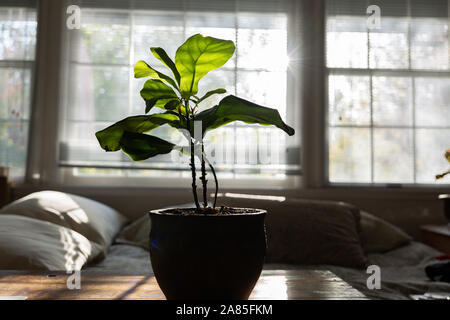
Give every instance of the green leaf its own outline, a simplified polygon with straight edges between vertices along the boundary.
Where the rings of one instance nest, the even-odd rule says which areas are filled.
[[[146,100],[146,112],[147,114],[154,105],[155,105],[158,100],[164,99],[168,99],[172,100],[174,99],[178,99],[178,97],[171,87],[168,86],[159,80],[150,79],[145,82],[143,89],[140,92],[141,96]]]
[[[140,60],[135,64],[134,69],[134,74],[135,78],[151,77],[156,80],[160,80],[165,82],[171,85],[178,90],[178,87],[174,80],[168,76],[162,73],[151,67],[144,61]]]
[[[203,111],[196,116],[196,121],[202,121],[203,135],[209,130],[214,129],[234,121],[242,121],[249,124],[274,125],[284,131],[291,136],[295,133],[294,129],[284,123],[278,111],[277,110],[261,106],[235,96],[229,95],[220,101],[219,105],[204,111]]]
[[[156,107],[160,108],[164,110],[174,110],[172,109],[167,109],[166,106],[169,102],[174,101],[179,101],[179,99],[174,100],[173,98],[167,98],[165,99],[160,99],[156,101],[156,103],[154,103],[154,101],[149,100],[145,100],[146,104],[146,112],[147,114],[149,110],[150,111],[151,108]],[[186,113],[185,112],[185,109],[183,105],[181,104],[179,104],[182,114]],[[172,105],[167,106],[170,108]]]
[[[145,115],[128,117],[100,131],[96,132],[96,136],[102,148],[107,151],[116,151],[120,150],[120,141],[125,131],[126,132],[130,132],[141,133],[148,132],[162,125],[167,124],[176,128],[180,127],[180,121],[178,116],[172,113],[162,113],[160,114]]]
[[[169,110],[175,110],[179,105],[180,107],[181,102],[178,100],[172,100],[168,102],[164,105],[164,109]]]
[[[197,104],[198,104],[204,100],[215,94],[222,94],[226,93],[226,90],[222,88],[220,88],[208,92],[202,97],[197,100]]]
[[[131,159],[135,161],[140,161],[145,160],[151,157],[162,154],[166,154],[170,152],[174,149],[175,145],[167,141],[154,136],[144,134],[140,133],[130,132],[125,131],[120,140],[120,145],[123,152],[130,156]]]
[[[146,107],[145,109],[145,113],[148,113],[155,105],[158,100],[159,99],[153,98],[155,99],[145,100]]]
[[[166,67],[170,68],[178,84],[180,84],[180,75],[175,65],[175,64],[165,51],[165,50],[159,47],[151,47],[150,49],[154,56],[162,62]]]
[[[198,83],[200,79],[204,77],[207,73],[224,65],[232,56],[234,54],[235,48],[233,41],[225,40],[209,37],[204,37],[200,34],[196,34],[188,39],[177,50],[175,58],[175,65],[180,74],[181,78],[180,87],[182,95],[185,98],[195,95],[198,91]]]

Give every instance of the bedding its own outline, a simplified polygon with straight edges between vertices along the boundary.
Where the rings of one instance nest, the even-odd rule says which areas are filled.
[[[360,211],[361,215],[361,242],[365,253],[383,253],[403,246],[411,242],[412,238],[402,230],[384,220],[370,214],[364,211]]]
[[[98,260],[102,253],[102,248],[99,244],[90,241],[78,232],[72,230],[56,224],[27,217],[14,215],[2,214],[0,217],[0,269],[5,270],[11,269],[34,270],[49,270],[53,271],[66,270],[80,270],[85,263]]]
[[[0,215],[6,214],[23,216],[52,223],[74,231],[82,235],[90,241],[101,245],[105,254],[115,237],[128,220],[117,211],[99,202],[79,196],[55,191],[42,191],[33,193],[10,204],[0,209]]]
[[[370,298],[375,299],[411,299],[411,295],[421,294],[433,292],[444,292],[450,295],[450,283],[430,281],[426,275],[425,266],[436,263],[435,257],[441,255],[440,252],[421,243],[413,241],[409,244],[383,254],[377,253],[368,255],[369,263],[380,266],[381,272],[381,290],[369,290],[366,285],[368,274],[351,269],[344,268],[333,266],[329,266],[329,270],[333,272],[347,282]]]

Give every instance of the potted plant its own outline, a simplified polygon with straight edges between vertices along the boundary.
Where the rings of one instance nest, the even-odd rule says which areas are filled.
[[[135,161],[140,161],[176,150],[190,157],[190,167],[192,175],[192,191],[195,207],[151,211],[150,256],[154,274],[167,299],[247,299],[260,275],[264,260],[266,245],[264,222],[266,211],[258,209],[222,207],[216,207],[218,185],[217,178],[213,165],[204,152],[204,137],[207,132],[234,121],[242,121],[249,124],[274,125],[290,135],[294,135],[294,129],[284,123],[277,110],[261,106],[232,95],[225,96],[215,107],[199,112],[198,107],[201,102],[216,94],[223,94],[227,91],[221,88],[210,91],[201,97],[197,96],[199,82],[207,73],[224,65],[234,55],[235,47],[234,42],[196,34],[189,38],[177,49],[174,62],[160,46],[150,48],[153,55],[163,63],[172,73],[171,77],[153,68],[143,60],[135,63],[134,72],[136,78],[151,77],[145,83],[140,93],[145,102],[145,115],[128,117],[95,134],[102,148],[107,151],[123,151]],[[188,140],[187,147],[180,146],[146,133],[165,124],[181,131]],[[208,206],[207,192],[206,163],[211,171],[215,181],[215,195],[212,207]],[[197,191],[196,157],[200,165],[203,200],[201,205]],[[146,114],[154,108],[160,108],[163,112]],[[201,133],[193,127],[199,124]]]

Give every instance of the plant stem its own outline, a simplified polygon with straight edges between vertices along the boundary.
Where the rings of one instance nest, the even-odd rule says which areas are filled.
[[[206,160],[210,168],[214,178],[215,182],[215,195],[214,200],[213,207],[215,210],[216,206],[218,193],[219,188],[218,181],[214,167],[212,165],[208,159],[206,157]]]
[[[202,175],[200,179],[201,179],[203,188],[203,205],[205,209],[208,205],[207,198],[207,185],[206,172],[204,156],[204,148],[203,139],[202,137],[201,146],[202,150],[201,161],[201,171]]]
[[[187,128],[189,133],[190,153],[190,164],[192,176],[192,190],[195,204],[197,209],[200,209],[197,192],[196,179],[195,157],[195,153],[193,140],[191,134],[191,127],[194,122],[194,114],[192,114],[192,122],[189,115],[189,103],[187,99],[185,102],[186,113],[187,117]]]

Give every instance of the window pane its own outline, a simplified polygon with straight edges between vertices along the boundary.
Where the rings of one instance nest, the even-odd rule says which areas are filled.
[[[421,69],[444,70],[449,68],[449,39],[449,26],[447,20],[427,20],[426,21],[414,20],[411,26],[411,50],[412,68],[417,69]]]
[[[334,75],[329,77],[329,118],[330,124],[337,125],[346,125],[350,124],[359,125],[365,125],[370,124],[370,78],[365,76],[364,77],[356,76],[336,76]]]
[[[0,7],[0,60],[34,60],[35,55],[36,35],[37,29],[36,14],[35,10],[20,8],[4,8]]]
[[[367,68],[367,60],[368,52],[367,45],[368,41],[367,39],[366,18],[362,17],[343,17],[339,18],[331,18],[327,19],[327,44],[326,48],[327,52],[327,67],[346,68]]]
[[[106,67],[100,66],[78,65],[74,64],[71,69],[71,89],[68,93],[69,97],[68,117],[72,120],[99,121],[116,121],[130,114],[128,97],[129,67]]]
[[[132,64],[139,60],[145,60],[153,66],[157,66],[165,68],[160,61],[153,57],[150,50],[150,46],[155,47],[162,47],[172,59],[180,43],[182,43],[184,39],[183,20],[183,15],[179,13],[164,12],[164,13],[153,14],[149,12],[146,13],[136,13],[133,15],[134,23],[132,27],[133,31],[134,59],[130,62]],[[170,75],[168,68],[164,73]]]
[[[412,130],[406,129],[374,129],[374,182],[396,183],[412,183],[414,179],[412,136]]]
[[[28,138],[28,122],[8,122],[0,120],[0,164],[4,166],[8,166],[12,168],[11,173],[11,177],[23,177],[25,173]]]
[[[0,166],[6,166],[11,168],[11,177],[16,178],[22,178],[25,174],[27,150],[32,88],[32,72],[34,64],[35,54],[37,25],[36,16],[36,10],[32,8],[10,8],[0,7],[0,66],[7,60],[6,66],[0,68]]]
[[[247,71],[242,71],[237,74],[237,92],[238,96],[256,103],[279,110],[280,114],[283,119],[286,119],[286,72],[269,72]]]
[[[370,68],[408,68],[408,23],[405,21],[400,21],[387,18],[383,18],[380,30],[374,29],[370,31]]]
[[[285,16],[280,17],[260,14],[260,15],[239,14],[238,23],[239,27],[237,35],[237,50],[238,68],[252,69],[280,70],[285,71],[288,65],[287,42],[287,29],[286,31],[287,20]]]
[[[419,126],[450,126],[450,78],[437,78],[415,78],[415,92],[416,114],[416,124]]]
[[[208,108],[212,107],[218,104],[220,100],[229,94],[235,94],[235,71],[223,70],[219,69],[211,72],[206,76],[200,80],[199,85],[199,89],[198,96],[201,97],[209,91],[219,88],[223,88],[227,90],[227,93],[223,94],[217,94],[210,97],[203,101],[199,106],[199,110],[204,110]]]
[[[411,78],[395,77],[373,77],[372,81],[373,89],[373,121],[375,125],[412,125],[412,82]]]
[[[416,150],[417,156],[416,160],[417,172],[417,181],[421,183],[436,183],[435,175],[444,172],[448,170],[448,164],[443,155],[445,151],[449,148],[450,134],[450,129],[416,129]],[[445,179],[437,181],[439,183],[448,183]]]
[[[345,182],[366,183],[371,181],[371,171],[370,166],[371,158],[370,129],[354,128],[329,128],[329,180],[332,182]]]
[[[11,119],[15,120],[19,119],[24,120],[28,120],[30,115],[31,75],[31,70],[20,68],[0,68],[0,120]]]
[[[130,29],[129,24],[129,16],[127,13],[113,12],[106,13],[96,12],[90,12],[87,10],[82,10],[82,25],[80,30],[72,30],[75,43],[71,48],[72,60],[79,62],[88,63],[121,64],[129,64]]]

